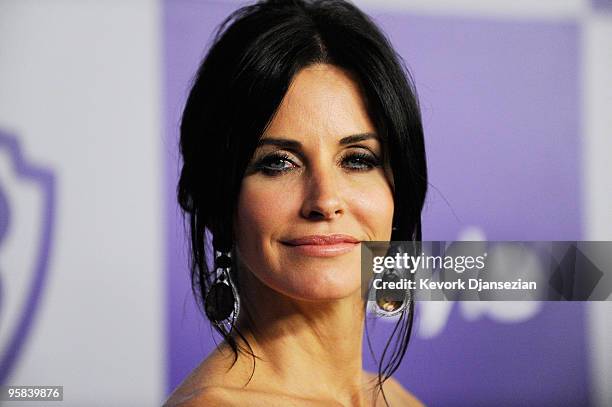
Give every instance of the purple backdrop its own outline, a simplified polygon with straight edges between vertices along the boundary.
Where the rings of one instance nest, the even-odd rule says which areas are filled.
[[[595,10],[600,11],[612,12],[612,0],[591,0],[591,2]]]
[[[578,71],[578,27],[572,22],[558,22],[431,17],[373,13],[409,66],[419,91],[425,125],[431,188],[424,215],[424,239],[455,239],[466,226],[478,226],[490,240],[570,240],[581,239],[579,106]],[[427,404],[436,405],[572,405],[588,405],[588,377],[583,304],[544,303],[540,312],[524,323],[503,324],[490,319],[464,320],[456,303],[442,333],[431,339],[415,338],[396,377]],[[191,79],[217,24],[235,8],[227,4],[166,0],[164,10],[165,88],[167,147],[168,392],[214,347],[209,327],[195,309],[188,278],[184,232],[175,200],[175,191],[178,165],[176,147],[180,114]],[[382,335],[389,325],[379,324]],[[374,368],[367,357],[366,368]]]

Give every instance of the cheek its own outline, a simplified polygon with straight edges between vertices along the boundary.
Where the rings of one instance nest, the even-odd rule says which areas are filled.
[[[241,243],[257,240],[257,236],[272,228],[271,222],[275,219],[269,217],[270,195],[265,188],[258,188],[256,184],[245,180],[242,186],[238,201],[237,222],[237,238],[240,243],[241,238],[247,238]]]
[[[296,194],[288,194],[285,186],[280,183],[261,182],[256,179],[245,178],[242,184],[238,202],[237,218],[235,223],[237,244],[243,253],[250,255],[260,253],[279,231],[283,224],[287,224],[287,219],[293,209],[294,203],[289,199]]]
[[[394,201],[392,191],[390,185],[385,181],[378,180],[372,182],[367,185],[355,190],[353,202],[353,212],[361,224],[369,230],[371,240],[389,240],[391,236],[394,208]]]

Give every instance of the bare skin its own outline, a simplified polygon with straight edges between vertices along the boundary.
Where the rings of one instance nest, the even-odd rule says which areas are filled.
[[[255,372],[252,371],[252,359],[251,356],[241,355],[232,367],[233,354],[227,345],[223,345],[202,362],[181,384],[164,405],[168,407],[225,406],[287,406],[306,407],[329,406],[386,406],[383,397],[376,389],[377,378],[375,374],[363,371],[347,390],[339,390],[336,396],[329,397],[321,379],[313,378],[313,382],[304,383],[303,389],[295,392],[278,384],[283,380],[278,380],[270,362],[257,359]],[[408,392],[395,379],[391,378],[383,384],[388,406],[424,406],[421,402]],[[320,389],[311,391],[305,389],[311,387]]]
[[[287,245],[287,240],[313,235],[349,235],[360,241],[390,240],[394,208],[393,187],[382,144],[368,115],[358,86],[349,74],[334,66],[319,64],[304,69],[297,74],[263,138],[269,142],[259,146],[242,182],[235,222],[242,305],[238,327],[258,357],[254,371],[252,358],[242,353],[232,367],[234,355],[226,345],[212,353],[171,395],[165,406],[386,406],[382,395],[376,396],[376,377],[362,369],[362,340],[364,328],[364,309],[361,293],[359,244],[343,254],[321,256]],[[421,403],[393,379],[388,379],[383,386],[389,406],[417,406]]]
[[[323,394],[319,395],[309,395],[305,392],[295,393],[281,387],[274,380],[274,374],[270,372],[265,362],[258,360],[254,374],[247,386],[241,387],[240,383],[247,383],[252,371],[252,358],[242,355],[234,366],[230,368],[233,358],[229,347],[223,346],[214,352],[193,371],[175,391],[164,405],[166,407],[229,406],[252,406],[256,407],[283,406],[309,407],[330,406],[386,406],[383,397],[376,390],[377,376],[362,370],[359,380],[360,384],[355,383],[352,393],[346,392],[348,398],[334,397],[327,397]],[[389,406],[424,406],[421,402],[408,392],[395,379],[391,378],[384,383],[385,395]],[[321,385],[320,379],[313,378],[314,383]],[[304,383],[306,388],[309,383]]]

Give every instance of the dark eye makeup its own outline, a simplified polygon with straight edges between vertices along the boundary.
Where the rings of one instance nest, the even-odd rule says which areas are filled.
[[[282,173],[298,167],[298,166],[291,158],[286,152],[278,151],[267,155],[259,160],[254,166],[256,170],[261,172],[266,175],[279,175]]]
[[[268,176],[277,176],[297,169],[301,166],[293,160],[290,155],[283,151],[276,151],[265,156],[257,161],[254,165],[254,170]],[[382,165],[379,158],[372,153],[361,150],[359,151],[350,151],[342,155],[338,161],[338,165],[351,172],[362,172],[369,171]]]

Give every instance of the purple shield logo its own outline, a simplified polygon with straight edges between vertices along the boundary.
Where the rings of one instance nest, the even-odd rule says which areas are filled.
[[[35,316],[46,278],[55,213],[55,184],[52,172],[29,162],[17,138],[0,131],[0,384],[5,383],[17,361],[20,350],[27,338]]]

